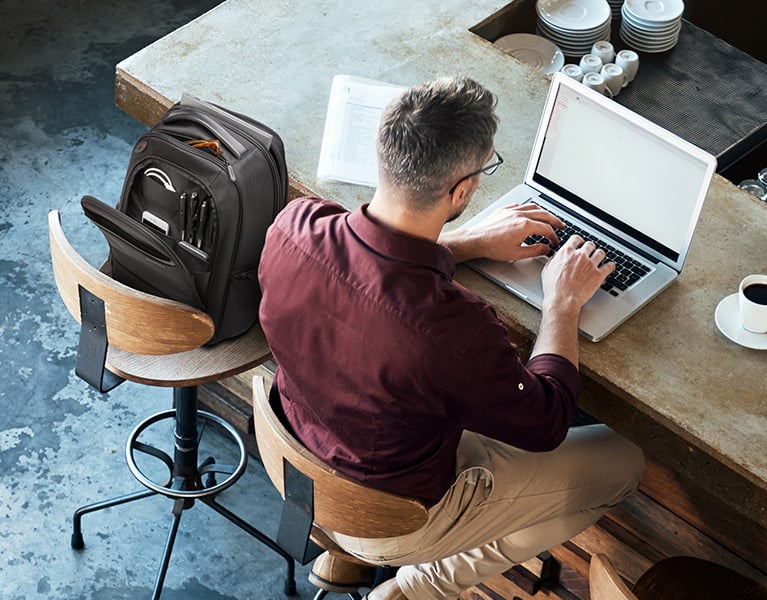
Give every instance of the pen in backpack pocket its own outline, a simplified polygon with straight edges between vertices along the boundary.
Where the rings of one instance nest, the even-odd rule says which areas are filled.
[[[207,223],[209,208],[209,202],[207,198],[202,200],[200,208],[200,213],[198,226],[197,231],[197,237],[196,244],[197,248],[202,248],[203,239],[205,232]]]
[[[199,204],[198,194],[196,191],[191,193],[189,204],[187,210],[188,214],[189,224],[187,235],[187,241],[194,245],[199,227],[199,213],[200,209]]]
[[[187,194],[184,192],[180,194],[179,199],[178,215],[179,227],[180,234],[179,241],[186,241],[186,230],[187,224],[186,220],[187,198]]]

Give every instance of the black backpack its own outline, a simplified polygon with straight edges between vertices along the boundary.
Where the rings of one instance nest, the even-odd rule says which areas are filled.
[[[120,199],[116,209],[88,195],[80,201],[85,213],[104,233],[110,245],[108,265],[113,278],[136,289],[186,303],[201,309],[210,315],[215,325],[215,333],[209,344],[236,336],[248,330],[257,320],[261,293],[257,278],[258,265],[267,229],[287,201],[288,182],[283,143],[277,133],[260,122],[185,94],[134,146]]]

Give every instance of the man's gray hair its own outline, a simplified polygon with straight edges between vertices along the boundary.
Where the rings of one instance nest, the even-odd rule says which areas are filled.
[[[472,79],[462,76],[441,78],[410,88],[386,107],[381,117],[377,141],[377,150],[380,178],[390,185],[399,188],[414,204],[414,208],[427,208],[463,176],[481,167],[492,149],[498,121],[494,111],[496,100],[494,94]]]

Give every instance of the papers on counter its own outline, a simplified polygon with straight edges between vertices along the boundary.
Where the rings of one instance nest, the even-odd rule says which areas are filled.
[[[337,75],[333,78],[328,106],[317,172],[318,179],[327,179],[375,187],[377,183],[377,161],[375,144],[378,125],[381,113],[387,104],[404,90],[403,86],[347,75]]]

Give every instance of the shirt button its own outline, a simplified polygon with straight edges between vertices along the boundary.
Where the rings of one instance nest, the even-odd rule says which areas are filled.
[[[519,383],[518,385],[518,389],[521,391],[525,390],[524,389],[524,385],[523,383]]]

